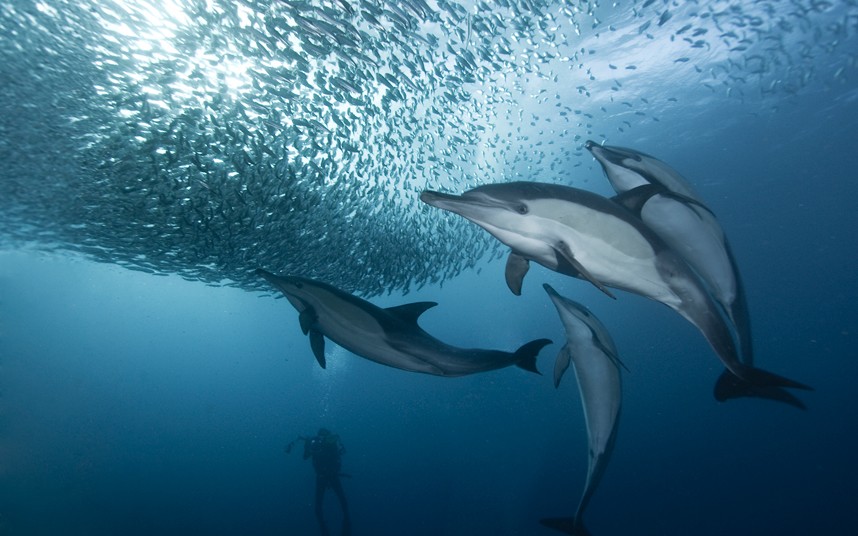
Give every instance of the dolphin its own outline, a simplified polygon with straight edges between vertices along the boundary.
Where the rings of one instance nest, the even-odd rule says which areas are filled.
[[[584,145],[596,158],[602,166],[611,184],[617,193],[625,192],[644,185],[651,184],[659,186],[668,191],[703,205],[702,201],[684,177],[664,162],[646,154],[632,149],[614,146],[602,146],[589,139]]]
[[[569,186],[530,182],[512,182],[484,185],[465,192],[460,196],[426,190],[421,193],[421,200],[432,206],[458,214],[482,227],[512,250],[506,266],[507,285],[518,295],[531,259],[554,271],[585,279],[612,296],[607,287],[617,288],[641,295],[662,303],[673,309],[699,329],[724,365],[740,379],[753,385],[811,389],[805,385],[740,362],[730,328],[703,282],[685,260],[637,217],[620,205],[605,197]]]
[[[585,535],[589,534],[583,523],[582,516],[599,482],[610,457],[616,435],[617,425],[621,403],[620,363],[614,343],[603,324],[585,307],[560,295],[549,284],[542,284],[557,310],[567,334],[567,344],[559,351],[554,372],[554,382],[557,387],[563,374],[571,362],[574,366],[585,416],[588,438],[588,470],[584,489],[574,517],[540,519],[543,525],[574,535]]]
[[[585,146],[601,165],[611,185],[618,194],[614,200],[633,212],[671,247],[683,257],[707,284],[716,301],[721,305],[735,328],[739,341],[741,362],[753,366],[753,352],[750,319],[744,290],[738,268],[725,234],[714,214],[699,198],[680,174],[663,162],[651,156],[626,148],[599,145],[592,141],[586,141]]]
[[[278,276],[261,269],[255,271],[282,292],[299,313],[299,322],[303,333],[309,335],[311,348],[321,368],[326,368],[324,349],[326,337],[350,352],[375,362],[399,369],[429,374],[454,377],[497,369],[512,365],[537,373],[536,356],[544,346],[552,342],[547,339],[538,339],[523,345],[516,352],[476,349],[464,349],[451,346],[438,340],[419,327],[417,322],[420,315],[438,304],[434,302],[416,302],[388,308],[381,308],[327,284],[307,278],[291,276]]]
[[[725,235],[713,212],[706,206],[683,177],[669,165],[649,155],[628,148],[600,145],[588,139],[585,145],[601,165],[611,185],[618,194],[614,199],[638,216],[666,242],[685,258],[704,280],[732,323],[738,338],[741,362],[752,367],[754,360],[750,317],[745,292],[736,261]],[[749,384],[734,379],[726,369],[715,383],[714,396],[719,401],[746,396],[765,398],[784,402],[803,409],[802,402],[789,393],[778,388],[752,389]]]

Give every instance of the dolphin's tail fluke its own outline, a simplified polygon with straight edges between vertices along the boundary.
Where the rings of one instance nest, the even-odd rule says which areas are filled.
[[[811,390],[810,387],[788,380],[791,384],[786,386],[758,384],[748,382],[738,377],[731,372],[725,369],[719,377],[714,388],[714,395],[717,400],[722,402],[731,399],[746,397],[766,399],[784,403],[802,409],[806,409],[804,403],[790,392],[786,391],[783,387],[796,387]]]
[[[573,517],[563,517],[559,518],[544,518],[540,520],[540,523],[545,526],[559,531],[568,534],[576,536],[591,536],[590,532],[585,527],[582,522],[578,521]]]
[[[794,388],[806,390],[814,390],[810,386],[794,381],[784,377],[761,369],[740,364],[731,367],[731,371],[742,380],[753,385],[763,387],[773,387]]]
[[[545,346],[552,343],[552,341],[548,339],[539,339],[529,342],[520,347],[514,354],[516,366],[525,370],[539,374],[541,374],[536,367],[536,358],[540,350]]]

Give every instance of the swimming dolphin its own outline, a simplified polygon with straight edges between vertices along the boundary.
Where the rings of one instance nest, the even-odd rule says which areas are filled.
[[[278,276],[258,268],[256,272],[281,291],[299,312],[299,321],[302,331],[309,336],[312,350],[321,367],[325,369],[324,340],[325,336],[354,354],[385,365],[404,370],[442,376],[459,376],[502,368],[512,364],[537,374],[536,357],[541,348],[552,342],[547,339],[538,339],[525,344],[514,353],[492,350],[458,348],[446,344],[433,337],[418,326],[417,321],[421,314],[438,303],[432,302],[417,302],[383,309],[327,284],[306,278],[289,276]]]
[[[739,343],[741,362],[752,367],[754,361],[750,317],[746,297],[738,268],[728,241],[714,214],[702,201],[683,177],[667,164],[649,155],[627,148],[599,145],[589,140],[584,144],[601,165],[609,181],[618,194],[614,199],[637,215],[692,266],[708,285],[716,301],[721,305],[735,329]],[[734,378],[726,369],[715,384],[714,395],[719,401],[746,396],[778,400],[803,409],[803,403],[791,394],[777,387],[757,388]]]
[[[612,200],[584,190],[560,185],[530,182],[513,182],[479,186],[459,196],[426,190],[421,193],[421,200],[431,205],[460,215],[482,227],[512,249],[506,268],[507,284],[518,295],[531,259],[556,272],[586,279],[611,296],[606,287],[623,289],[663,303],[676,311],[699,329],[726,367],[742,380],[750,384],[811,389],[802,384],[740,362],[731,331],[724,317],[702,281],[687,263],[637,217]]]
[[[684,177],[664,162],[646,154],[632,149],[614,146],[602,146],[589,139],[583,146],[593,154],[602,166],[610,182],[617,193],[625,192],[644,185],[651,184],[659,186],[668,191],[703,205],[702,201]]]
[[[582,516],[600,480],[609,459],[614,442],[621,403],[621,386],[619,364],[616,348],[604,325],[583,306],[558,294],[549,284],[542,284],[556,308],[567,333],[567,343],[559,352],[555,366],[554,375],[555,386],[559,385],[560,380],[571,361],[574,366],[585,416],[588,438],[588,470],[585,486],[574,517],[556,518],[547,518],[540,520],[542,524],[569,534],[580,535],[590,534],[584,526]]]
[[[618,194],[614,200],[633,212],[671,247],[685,259],[707,284],[716,301],[721,305],[735,328],[739,341],[741,362],[753,366],[753,353],[750,320],[745,294],[737,265],[724,232],[711,210],[705,206],[682,176],[665,163],[651,156],[626,148],[599,145],[588,140],[585,145],[601,165],[611,185]]]

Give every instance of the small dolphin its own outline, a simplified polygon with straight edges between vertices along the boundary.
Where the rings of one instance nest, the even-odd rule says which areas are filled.
[[[701,200],[684,177],[667,164],[647,154],[628,148],[613,146],[602,146],[589,139],[584,145],[601,164],[610,182],[617,193],[625,192],[644,185],[651,184],[659,186],[670,192],[703,205]]]
[[[610,457],[614,442],[621,403],[621,384],[618,358],[616,348],[604,325],[585,307],[560,295],[547,283],[544,287],[556,308],[567,333],[567,343],[559,352],[555,366],[554,375],[555,386],[559,385],[560,379],[571,361],[574,366],[585,415],[588,437],[588,471],[585,486],[574,517],[570,518],[547,518],[540,520],[542,524],[569,534],[580,535],[589,534],[583,523],[583,514],[599,482]]]
[[[589,140],[585,145],[601,165],[609,181],[619,195],[613,199],[633,212],[671,247],[685,259],[707,284],[715,299],[723,308],[735,328],[739,341],[741,361],[747,365],[754,365],[750,319],[745,294],[736,262],[724,232],[713,213],[706,207],[681,175],[663,162],[648,155],[626,148],[599,145]]]
[[[353,353],[372,361],[403,370],[443,376],[459,376],[492,370],[512,365],[537,373],[536,357],[540,350],[552,341],[545,339],[534,340],[522,346],[514,353],[492,350],[458,348],[446,344],[433,337],[418,326],[417,321],[421,314],[438,303],[432,302],[417,302],[384,309],[324,283],[301,277],[278,276],[257,268],[256,272],[281,291],[299,312],[299,321],[302,331],[309,336],[312,350],[321,367],[326,368],[324,349],[324,336]]]
[[[433,206],[459,214],[482,227],[512,249],[506,268],[507,284],[514,293],[520,293],[523,278],[531,259],[554,271],[586,279],[609,295],[608,287],[623,289],[663,303],[675,310],[699,329],[726,367],[735,375],[750,384],[811,389],[802,384],[740,362],[730,328],[703,282],[687,263],[637,217],[610,199],[574,187],[532,182],[511,182],[477,187],[459,196],[430,191],[421,192],[421,200]]]

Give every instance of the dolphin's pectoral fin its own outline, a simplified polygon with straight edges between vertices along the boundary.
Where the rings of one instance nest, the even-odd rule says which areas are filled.
[[[572,268],[582,278],[590,282],[600,290],[612,299],[616,299],[614,295],[598,280],[587,271],[577,260],[567,244],[564,242],[559,242],[554,247],[557,257],[558,265],[566,264]]]
[[[619,357],[613,354],[607,353],[609,354],[607,354],[612,361],[618,369],[620,368],[624,369],[627,373],[630,373],[630,369],[627,367],[623,361],[619,359]]]
[[[624,369],[626,372],[630,372],[628,368],[619,358],[614,352],[600,341],[598,337],[593,337],[593,344],[608,357],[615,367]]]
[[[559,387],[560,382],[563,375],[568,368],[571,362],[572,354],[571,349],[567,343],[559,352],[555,361],[554,374],[554,382],[555,388]]]
[[[523,283],[523,279],[529,268],[529,261],[524,257],[512,251],[511,251],[508,257],[505,270],[505,278],[508,286],[515,295],[521,295],[521,291]]]
[[[399,317],[405,321],[416,323],[421,314],[427,310],[438,305],[437,302],[424,301],[426,302],[417,302],[386,308],[388,312]]]
[[[315,329],[311,329],[309,332],[309,336],[311,348],[318,362],[323,369],[326,369],[325,348],[325,344],[324,337],[321,332]]]
[[[318,317],[315,311],[312,307],[308,307],[299,313],[299,324],[304,335],[308,334],[312,328],[313,324],[315,324],[318,318]]]

